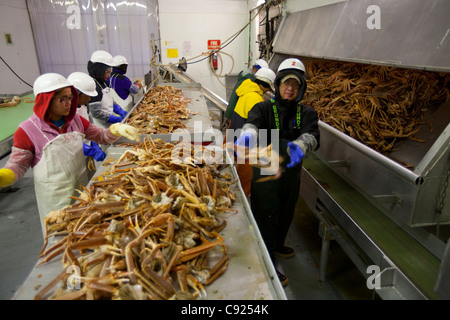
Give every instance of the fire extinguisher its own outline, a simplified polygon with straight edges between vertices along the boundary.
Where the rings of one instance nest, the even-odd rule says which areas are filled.
[[[217,70],[218,66],[218,61],[217,57],[218,55],[216,51],[213,51],[213,53],[211,53],[210,58],[212,66],[214,70]]]

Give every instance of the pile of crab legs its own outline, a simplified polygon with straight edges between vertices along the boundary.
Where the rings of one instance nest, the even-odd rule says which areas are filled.
[[[183,95],[182,89],[174,87],[170,85],[165,86],[156,86],[146,93],[142,100],[136,108],[127,119],[126,123],[138,129],[141,134],[165,134],[174,132],[177,129],[186,129],[184,121],[196,114],[186,107],[191,100],[187,98]]]
[[[379,152],[387,154],[395,150],[394,146],[396,142],[402,139],[408,139],[420,142],[426,142],[414,136],[419,132],[421,125],[427,125],[432,133],[433,127],[431,121],[424,121],[426,113],[434,111],[436,107],[450,100],[450,75],[445,73],[373,65],[336,61],[311,60],[305,63],[306,71],[308,78],[308,88],[302,101],[316,110],[321,120]],[[412,165],[402,164],[408,167]]]
[[[227,224],[221,213],[237,211],[230,207],[237,197],[231,187],[235,181],[230,174],[221,169],[221,165],[197,164],[191,156],[175,159],[171,156],[182,143],[174,144],[157,139],[144,139],[144,141],[125,151],[114,165],[81,191],[74,204],[50,213],[45,219],[45,240],[38,267],[62,255],[63,271],[52,281],[35,295],[35,299],[194,299],[207,295],[204,286],[212,283],[226,271],[228,263],[227,247],[219,233]],[[66,270],[70,265],[78,274],[70,279],[71,274]],[[48,239],[58,239],[56,244],[49,246]],[[76,280],[78,284],[75,288],[67,284]]]

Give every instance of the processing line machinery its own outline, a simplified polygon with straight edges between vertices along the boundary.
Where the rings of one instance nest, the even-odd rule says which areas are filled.
[[[323,240],[320,267],[321,279],[325,278],[329,241],[333,239],[338,242],[366,278],[368,287],[375,290],[382,299],[450,299],[450,243],[449,239],[450,201],[448,185],[450,172],[450,104],[448,100],[424,117],[433,124],[433,132],[422,130],[417,133],[418,138],[424,138],[427,142],[407,141],[398,142],[395,146],[396,151],[386,156],[359,142],[324,122],[320,121],[321,147],[305,160],[302,175],[301,196],[320,220],[320,233]],[[275,39],[270,67],[275,70],[286,57],[297,57],[304,61],[315,59],[360,63],[445,73],[450,72],[450,41],[448,37],[450,4],[446,1],[436,0],[426,4],[419,1],[405,1],[398,3],[380,0],[374,1],[349,1],[289,14],[282,21]],[[368,28],[369,8],[377,7],[381,15],[381,27],[377,30]],[[413,164],[411,169],[399,163]]]

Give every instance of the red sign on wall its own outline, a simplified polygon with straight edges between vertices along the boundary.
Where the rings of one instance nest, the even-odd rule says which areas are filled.
[[[220,49],[221,41],[222,40],[208,40],[207,43],[207,48],[210,49]]]

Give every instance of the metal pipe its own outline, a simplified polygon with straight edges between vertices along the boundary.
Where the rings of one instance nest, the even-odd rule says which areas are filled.
[[[334,136],[338,138],[356,150],[362,153],[383,166],[388,169],[395,173],[407,181],[415,185],[420,185],[423,181],[423,177],[419,176],[408,169],[399,164],[358,141],[338,130],[320,120],[319,121],[319,126],[320,130],[324,130],[330,133]]]

